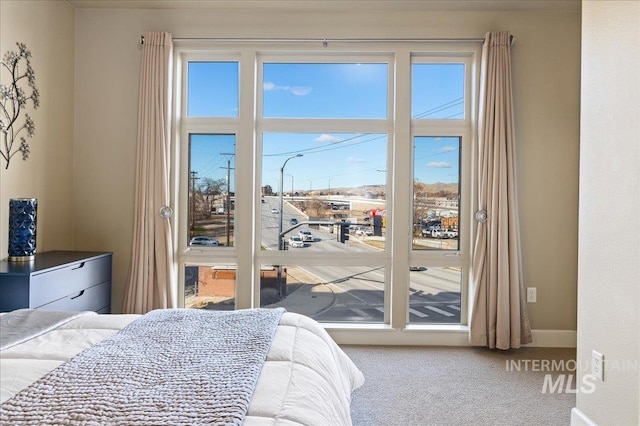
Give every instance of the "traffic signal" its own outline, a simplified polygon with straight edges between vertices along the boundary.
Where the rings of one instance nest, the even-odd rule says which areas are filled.
[[[345,243],[346,240],[349,240],[349,223],[341,223],[340,225],[339,223],[340,229],[340,230],[338,234],[338,238],[337,240],[342,243]]]

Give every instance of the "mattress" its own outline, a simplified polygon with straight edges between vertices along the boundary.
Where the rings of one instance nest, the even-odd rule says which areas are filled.
[[[266,426],[271,425],[292,426],[296,425],[343,426],[351,424],[350,407],[352,392],[364,383],[364,377],[355,365],[331,338],[321,325],[308,317],[294,313],[285,312],[281,317],[254,392],[243,424],[247,426]],[[138,315],[96,315],[78,317],[46,333],[0,352],[0,403],[5,401],[78,353],[113,335],[136,319]]]

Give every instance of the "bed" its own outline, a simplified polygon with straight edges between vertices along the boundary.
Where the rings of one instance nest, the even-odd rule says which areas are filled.
[[[192,417],[207,414],[208,408],[198,405],[213,399],[202,393],[207,384],[199,385],[198,380],[211,380],[222,386],[219,379],[211,379],[214,373],[209,374],[207,362],[222,357],[214,354],[220,342],[227,341],[228,337],[218,340],[200,337],[203,327],[189,318],[191,331],[194,335],[185,342],[169,335],[164,326],[153,328],[163,330],[152,339],[162,345],[177,347],[178,359],[166,361],[170,365],[188,365],[200,375],[173,389],[173,382],[179,382],[181,377],[156,383],[169,393],[174,392],[178,403],[154,406],[160,417],[137,417],[138,424],[243,424],[247,426],[350,425],[350,405],[352,392],[364,383],[363,375],[320,325],[306,316],[281,311],[273,327],[272,338],[266,345],[266,359],[256,372],[257,382],[248,391],[248,407],[240,420],[214,422],[204,417]],[[130,342],[116,349],[118,355],[102,356],[104,348],[113,349],[116,341],[156,311],[146,315],[102,315],[91,312],[73,313],[63,322],[48,324],[33,337],[25,337],[11,328],[11,321],[6,321],[12,313],[1,314],[3,338],[11,334],[14,338],[9,347],[0,351],[0,419],[1,423],[39,424],[42,418],[31,405],[35,400],[47,400],[41,396],[61,398],[72,392],[65,386],[76,361],[87,358],[80,367],[83,371],[93,369],[89,376],[101,375],[102,384],[87,391],[75,384],[81,391],[71,395],[71,404],[96,405],[100,399],[92,396],[96,389],[103,388],[110,382],[122,382],[124,378],[109,380],[117,369],[102,360],[120,358],[116,363],[136,365],[139,353],[152,346],[142,338],[136,338],[137,347]],[[113,405],[124,399],[128,405],[137,405],[119,389],[113,399],[92,410],[100,410],[106,406],[118,413],[110,424],[131,424]],[[225,323],[233,336],[243,336],[246,326],[238,326],[234,323]],[[58,420],[66,424],[90,424],[86,417],[73,417]],[[171,356],[171,350],[159,350],[152,358],[158,363]],[[199,310],[159,310],[161,314],[181,315]],[[28,407],[17,417],[9,416],[19,403]],[[119,355],[123,347],[130,348],[134,355]],[[235,390],[224,389],[223,395],[233,395]],[[49,381],[56,379],[65,381],[54,386]],[[20,402],[26,395],[36,395],[32,399]],[[135,389],[130,395],[139,395],[142,389]],[[142,383],[132,378],[130,386]],[[226,348],[225,353],[235,354],[235,350]],[[198,358],[197,353],[204,353],[205,360]],[[266,308],[243,311],[270,311]],[[209,344],[204,352],[199,347]],[[158,371],[153,368],[140,371]],[[184,400],[190,405],[185,408]]]

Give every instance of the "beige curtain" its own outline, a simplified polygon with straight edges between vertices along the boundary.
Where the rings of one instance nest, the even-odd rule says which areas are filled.
[[[134,232],[129,280],[125,296],[123,309],[124,313],[145,313],[156,308],[171,308],[177,306],[177,276],[175,271],[170,216],[170,157],[171,77],[173,45],[171,33],[145,32],[142,50],[139,101]]]
[[[475,214],[477,225],[473,255],[471,285],[474,290],[470,326],[470,344],[501,349],[517,348],[532,341],[523,288],[520,257],[520,247],[515,178],[515,159],[514,120],[512,96],[510,45],[511,36],[507,31],[486,34],[482,52],[481,71],[478,144],[477,149],[477,210]]]

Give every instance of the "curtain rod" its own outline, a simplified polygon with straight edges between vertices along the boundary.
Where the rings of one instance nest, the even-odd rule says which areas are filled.
[[[329,43],[409,43],[458,43],[462,42],[479,43],[483,43],[485,38],[410,38],[384,39],[372,38],[354,39],[300,38],[173,38],[173,41],[204,42],[268,42],[275,43],[279,42],[294,43],[322,43],[323,47],[327,47]],[[140,44],[144,44],[144,35],[140,35]],[[513,44],[513,37],[511,34],[510,39],[510,44]]]

